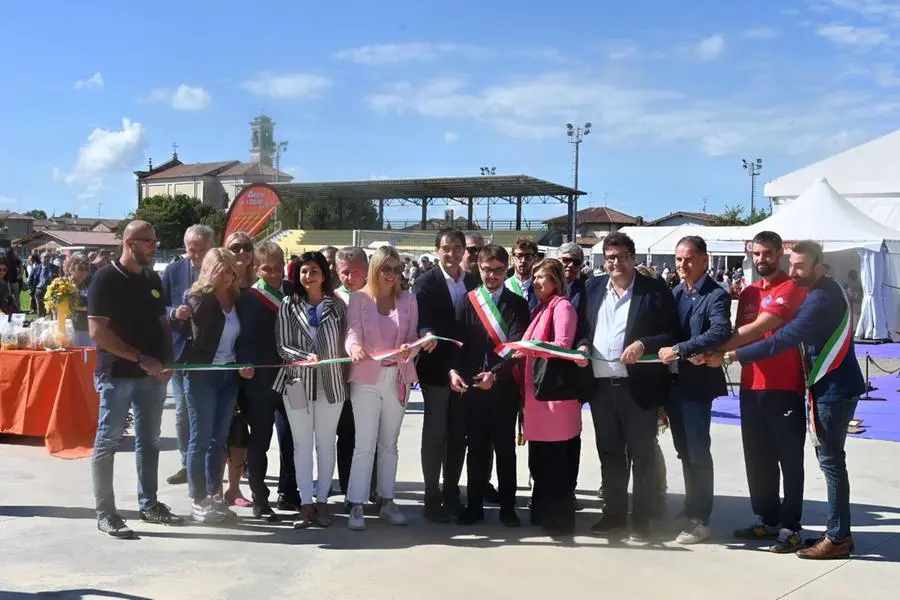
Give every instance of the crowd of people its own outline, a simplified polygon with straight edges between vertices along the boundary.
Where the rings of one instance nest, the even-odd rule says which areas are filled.
[[[192,519],[205,524],[235,520],[234,505],[252,507],[253,517],[275,522],[278,511],[292,513],[295,528],[328,527],[333,521],[329,496],[343,494],[349,529],[366,529],[365,505],[374,501],[384,522],[404,526],[408,519],[395,500],[399,435],[412,384],[418,380],[424,401],[421,447],[424,517],[433,522],[473,525],[485,519],[485,503],[498,503],[500,523],[513,528],[522,525],[516,506],[517,434],[525,444],[532,486],[528,520],[552,536],[575,533],[583,405],[588,403],[601,467],[602,516],[589,530],[599,536],[625,535],[638,544],[649,540],[651,520],[665,511],[665,473],[657,438],[660,412],[666,412],[686,487],[679,544],[696,544],[708,539],[715,491],[710,431],[712,400],[726,392],[723,364],[741,362],[741,423],[751,508],[759,520],[735,533],[738,538],[771,541],[770,550],[811,559],[844,557],[851,552],[849,484],[844,452],[846,429],[864,385],[845,321],[849,307],[840,287],[824,275],[822,247],[810,241],[794,246],[788,274],[780,266],[785,250],[776,232],[760,232],[752,242],[752,261],[760,279],[741,292],[736,326],[732,328],[730,294],[710,276],[705,240],[690,235],[679,242],[674,265],[680,282],[671,290],[659,274],[636,263],[634,243],[626,234],[612,233],[603,240],[604,275],[586,274],[583,249],[564,243],[556,258],[541,258],[532,239],[517,239],[511,251],[451,228],[436,232],[434,266],[414,272],[393,247],[384,246],[369,256],[362,248],[329,248],[296,256],[287,270],[281,247],[236,232],[215,248],[211,229],[198,225],[186,230],[184,258],[168,265],[161,279],[151,268],[158,241],[152,225],[135,220],[124,229],[121,257],[94,273],[87,294],[88,332],[99,350],[96,377],[101,406],[92,464],[99,531],[120,539],[134,534],[115,509],[112,460],[133,406],[141,521],[176,526],[185,521],[157,499],[160,424],[167,383],[171,378],[182,468],[166,480],[171,485],[187,484]],[[805,439],[809,433],[828,485],[828,524],[824,536],[801,541]],[[267,457],[273,431],[278,434],[281,463],[275,504],[266,485]],[[246,470],[251,499],[245,499],[239,485]],[[464,467],[468,478],[463,495],[459,484]],[[629,521],[628,481],[634,482]]]

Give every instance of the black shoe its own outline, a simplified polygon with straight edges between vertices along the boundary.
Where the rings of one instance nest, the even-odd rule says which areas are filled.
[[[645,521],[635,521],[632,525],[632,531],[629,539],[633,542],[639,542],[641,543],[649,541],[649,524]]]
[[[462,514],[465,508],[458,497],[452,497],[454,498],[445,499],[443,504],[446,511],[450,514],[454,516],[458,516]]]
[[[487,504],[498,505],[500,502],[500,498],[499,493],[495,486],[491,483],[488,483],[484,493],[484,502]]]
[[[99,532],[117,539],[131,539],[135,537],[133,530],[126,526],[123,518],[116,514],[98,519],[97,528]]]
[[[597,534],[608,534],[625,528],[627,524],[627,518],[624,516],[615,516],[606,514],[597,522],[591,526],[590,531]]]
[[[187,469],[183,468],[178,471],[166,479],[167,483],[171,485],[178,485],[187,483],[187,475],[186,470]]]
[[[145,511],[140,511],[139,516],[141,521],[149,523],[178,526],[184,524],[184,519],[172,513],[169,507],[161,502],[157,502],[154,506]]]
[[[521,527],[521,521],[514,508],[501,508],[500,511],[499,518],[502,524],[507,527]]]
[[[270,522],[275,522],[279,521],[279,517],[274,512],[268,502],[261,502],[257,503],[254,503],[252,510],[253,517]]]
[[[465,508],[458,517],[456,522],[460,525],[472,525],[484,521],[485,518],[484,509],[470,506]]]
[[[287,512],[299,512],[302,503],[300,498],[290,498],[283,495],[279,495],[276,504],[276,509]]]
[[[433,504],[426,504],[424,511],[424,516],[426,520],[437,523],[447,523],[451,522],[452,518],[451,514],[446,510],[442,504],[435,503]]]

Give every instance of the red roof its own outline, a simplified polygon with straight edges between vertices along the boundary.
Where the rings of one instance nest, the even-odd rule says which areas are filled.
[[[218,174],[218,176],[223,177],[260,176],[274,177],[276,171],[273,167],[260,163],[239,163]],[[294,178],[289,174],[278,171],[279,180],[289,181]]]
[[[148,180],[197,177],[218,175],[223,171],[240,164],[240,161],[220,161],[220,162],[186,164],[180,164],[168,169],[153,172],[142,179]]]
[[[716,216],[707,213],[684,211],[676,211],[665,216],[646,223],[646,225],[651,226],[658,225],[670,219],[681,217],[693,219],[707,223],[712,223],[716,222]]]
[[[578,211],[576,214],[576,226],[587,224],[601,224],[634,225],[638,223],[636,218],[608,207],[590,207]],[[554,224],[565,223],[568,217],[564,215],[548,220],[547,224]]]
[[[64,246],[109,247],[119,246],[122,243],[115,233],[109,232],[79,231],[65,230],[47,230],[33,233],[18,240],[19,243],[25,243],[42,238],[48,238]]]

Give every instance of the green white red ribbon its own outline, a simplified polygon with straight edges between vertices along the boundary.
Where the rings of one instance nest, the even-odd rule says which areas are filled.
[[[352,359],[347,357],[329,359],[311,360],[259,365],[249,364],[226,364],[222,365],[190,363],[185,364],[173,363],[165,365],[166,370],[191,371],[230,371],[251,368],[255,369],[293,367],[306,367],[313,368],[328,365],[350,363]],[[449,342],[461,347],[462,343],[454,339],[429,334],[408,345],[409,349],[414,349],[432,341]],[[380,361],[392,358],[401,353],[401,349],[397,348],[371,355],[371,360]]]
[[[573,349],[566,349],[547,342],[536,340],[527,340],[498,345],[495,350],[498,354],[519,351],[539,357],[548,358],[557,358],[574,361],[585,359],[614,364],[621,362],[617,359],[607,360],[595,359],[589,354]],[[663,362],[656,355],[648,354],[641,357],[637,362],[646,363],[659,363]]]

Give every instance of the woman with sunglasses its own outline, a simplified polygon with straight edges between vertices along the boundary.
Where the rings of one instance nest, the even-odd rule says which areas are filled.
[[[363,507],[369,496],[371,475],[377,446],[377,491],[382,500],[380,517],[392,525],[406,525],[407,520],[393,500],[398,460],[398,440],[411,384],[417,379],[413,358],[415,351],[408,346],[417,339],[418,309],[415,295],[402,292],[401,283],[404,267],[396,249],[383,245],[370,258],[367,282],[363,289],[350,295],[346,348],[353,362],[350,374],[352,406],[356,433],[347,499],[351,506],[348,527],[352,530],[365,530]],[[396,357],[379,361],[373,360],[372,355],[396,348],[402,349]]]
[[[293,524],[295,528],[305,528],[311,525],[326,527],[332,524],[327,502],[336,464],[336,435],[344,400],[349,399],[346,364],[331,364],[317,367],[284,367],[277,375],[273,389],[284,394],[286,411],[293,438],[296,477],[302,503],[299,514]],[[285,297],[279,310],[276,329],[276,342],[279,354],[287,362],[331,359],[345,357],[344,340],[347,324],[346,308],[342,300],[335,297],[328,263],[321,252],[306,252],[300,256],[295,273],[293,297]],[[315,446],[316,477],[313,474],[313,452]]]
[[[251,507],[253,503],[244,497],[240,488],[240,481],[246,467],[247,447],[249,440],[249,429],[244,416],[244,408],[248,400],[245,383],[240,381],[237,404],[229,432],[227,451],[227,469],[228,487],[224,495],[225,500],[231,505],[242,507]],[[236,284],[242,296],[255,282],[254,267],[253,241],[245,231],[235,231],[226,238],[224,247],[230,251],[234,257],[237,275]]]

